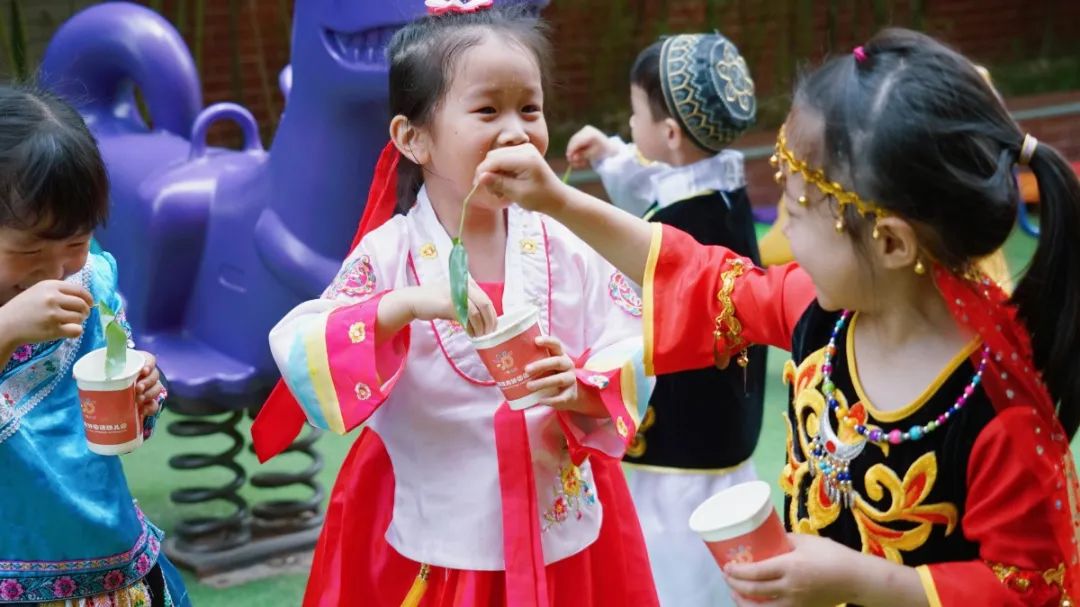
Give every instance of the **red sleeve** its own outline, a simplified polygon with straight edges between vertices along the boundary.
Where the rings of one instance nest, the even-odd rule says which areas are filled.
[[[979,560],[933,564],[919,569],[931,606],[1003,605],[1054,606],[1061,605],[1064,562],[1051,520],[1051,512],[1058,506],[1046,492],[1043,480],[1060,474],[1043,445],[1050,440],[1050,429],[1032,409],[1018,406],[1002,410],[980,434],[973,447],[968,466],[967,491],[963,527],[965,537],[979,545]]]
[[[793,263],[764,270],[753,266],[751,261],[723,247],[701,245],[688,235],[672,227],[657,224],[655,228],[643,284],[643,308],[646,371],[651,374],[662,374],[707,367],[729,358],[752,344],[764,344],[790,350],[793,329],[815,296],[814,288],[807,274]]]

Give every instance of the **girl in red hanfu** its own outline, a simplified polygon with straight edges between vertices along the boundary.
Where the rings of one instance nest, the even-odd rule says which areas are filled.
[[[781,477],[794,552],[762,562],[730,565],[725,572],[740,604],[759,606],[1073,605],[1080,596],[1078,539],[1080,491],[1068,445],[1080,419],[1080,185],[1059,153],[1021,131],[970,61],[925,35],[903,30],[886,30],[848,56],[833,59],[799,84],[791,113],[779,133],[774,160],[790,220],[786,232],[798,263],[762,270],[722,247],[701,246],[676,229],[654,227],[561,184],[529,146],[493,151],[477,173],[490,190],[558,219],[644,287],[646,363],[656,374],[727,362],[753,342],[789,348],[794,356],[784,375],[791,388],[786,464]],[[977,262],[1003,244],[1013,227],[1019,198],[1012,172],[1017,164],[1031,167],[1041,188],[1043,230],[1035,257],[1012,298],[975,270]]]
[[[305,606],[454,607],[656,606],[657,601],[641,531],[619,462],[648,402],[652,386],[642,372],[641,302],[625,277],[560,224],[519,207],[506,207],[484,190],[471,197],[466,220],[461,224],[462,202],[473,189],[474,170],[491,149],[520,145],[547,147],[543,83],[549,49],[540,23],[520,8],[490,9],[491,0],[428,0],[434,14],[400,30],[389,44],[392,143],[383,151],[354,250],[322,297],[294,308],[270,333],[271,349],[287,385],[268,400],[252,429],[258,454],[264,461],[288,446],[304,422],[341,433],[365,425],[338,476],[316,552],[304,602]],[[527,411],[511,411],[468,337],[493,331],[496,312],[526,306],[537,307],[549,357],[525,367],[532,392],[555,391]],[[448,281],[451,236],[462,236],[474,278],[467,327],[455,322]]]

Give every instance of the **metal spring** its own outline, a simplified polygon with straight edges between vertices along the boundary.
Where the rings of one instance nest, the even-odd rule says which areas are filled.
[[[311,427],[307,433],[292,443],[283,453],[299,453],[310,459],[310,464],[302,470],[294,472],[260,472],[252,475],[250,481],[252,486],[267,489],[277,489],[297,485],[307,487],[312,493],[307,499],[278,499],[263,501],[252,506],[253,525],[257,534],[280,534],[309,529],[320,526],[323,520],[322,506],[326,491],[315,477],[324,468],[324,462],[320,453],[314,449],[314,445],[322,434],[320,430]]]
[[[200,504],[213,501],[226,501],[236,508],[226,516],[205,516],[182,519],[176,527],[177,546],[182,549],[197,552],[216,552],[226,550],[248,543],[251,538],[250,517],[247,503],[237,492],[246,482],[246,472],[236,460],[246,442],[237,428],[245,413],[241,410],[233,413],[224,419],[216,421],[207,419],[185,419],[174,421],[168,425],[168,433],[181,437],[202,437],[214,435],[223,435],[231,439],[232,443],[226,450],[216,454],[182,453],[169,458],[168,464],[172,469],[189,471],[213,467],[222,468],[232,473],[232,478],[226,483],[217,487],[191,487],[174,490],[170,494],[170,498],[174,503],[183,505]],[[171,415],[181,415],[174,408]]]

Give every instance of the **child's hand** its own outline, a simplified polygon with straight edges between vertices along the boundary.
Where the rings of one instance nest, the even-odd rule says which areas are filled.
[[[432,285],[425,285],[412,288],[409,303],[412,319],[426,321],[438,319],[457,321],[457,317],[448,283]],[[497,325],[497,316],[493,303],[478,285],[470,278],[468,291],[469,307],[468,324],[465,328],[470,335],[476,337],[493,332]]]
[[[795,548],[792,552],[757,563],[731,563],[723,570],[738,607],[831,607],[852,600],[850,573],[858,570],[858,562],[853,563],[860,555],[849,548],[829,539],[801,534],[789,534],[788,538]]]
[[[35,284],[0,307],[0,341],[13,346],[46,342],[58,339],[79,337],[83,331],[82,324],[89,315],[93,305],[92,295],[82,286],[59,280],[47,280]]]
[[[576,170],[588,168],[594,163],[602,159],[615,154],[616,152],[606,135],[598,129],[592,126],[585,126],[570,139],[567,147],[566,156],[569,163]]]
[[[523,144],[517,146],[495,149],[489,152],[486,159],[477,167],[476,175],[479,183],[505,202],[515,202],[530,210],[547,213],[563,199],[561,192],[569,187],[562,183],[537,149],[532,144]]]
[[[537,392],[552,389],[558,392],[555,396],[543,399],[537,404],[546,405],[558,410],[578,410],[578,389],[573,360],[565,353],[563,345],[556,337],[542,336],[536,339],[536,345],[548,350],[552,356],[525,366],[525,372],[533,379],[526,385],[530,392]]]
[[[156,364],[156,357],[148,352],[141,352],[145,357],[145,362],[136,381],[136,398],[141,414],[144,418],[156,415],[160,409],[160,404],[157,400],[165,389],[160,380],[160,374]]]

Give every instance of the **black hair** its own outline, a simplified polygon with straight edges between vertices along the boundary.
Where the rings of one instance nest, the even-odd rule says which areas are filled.
[[[959,272],[998,249],[1011,234],[1018,211],[1019,195],[1013,169],[1019,161],[1024,135],[995,92],[969,60],[927,35],[901,29],[886,29],[867,42],[859,59],[853,54],[835,58],[802,80],[796,91],[793,113],[808,110],[823,119],[824,141],[817,153],[829,178],[913,224],[923,250],[937,262]],[[1039,185],[1041,230],[1036,254],[1012,298],[1032,338],[1035,362],[1058,406],[1060,420],[1071,438],[1080,426],[1080,235],[1080,184],[1065,159],[1049,145],[1039,143],[1029,163]],[[844,219],[858,232],[867,226],[849,204]]]
[[[78,112],[58,97],[48,92],[28,86],[0,85],[0,226],[23,230],[34,230],[38,236],[50,239],[63,239],[93,230],[107,219],[109,184],[106,169],[94,138]]]
[[[663,41],[652,44],[639,53],[631,68],[630,75],[630,82],[644,91],[647,97],[652,121],[655,122],[672,117],[667,105],[661,80],[660,62],[662,51]]]
[[[389,46],[389,102],[391,116],[404,115],[413,125],[424,126],[430,121],[450,85],[456,62],[464,51],[482,42],[487,34],[494,34],[505,40],[519,45],[533,53],[537,60],[544,84],[550,80],[551,48],[545,26],[532,8],[518,3],[471,13],[448,13],[438,16],[428,16],[406,26],[395,34]],[[413,205],[423,181],[422,168],[404,156],[399,163],[397,197],[400,210],[406,210]]]

